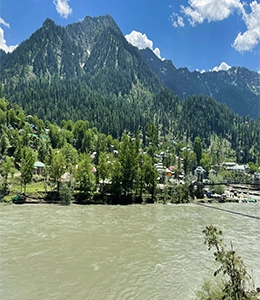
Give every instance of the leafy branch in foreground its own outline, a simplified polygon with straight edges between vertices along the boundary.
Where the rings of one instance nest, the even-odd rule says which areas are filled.
[[[229,251],[223,243],[222,236],[222,231],[217,229],[215,226],[209,225],[203,232],[205,235],[205,239],[204,243],[208,245],[208,251],[215,247],[216,251],[214,252],[215,260],[221,264],[219,268],[214,272],[214,277],[221,273],[224,275],[223,283],[220,285],[222,286],[218,293],[219,296],[212,298],[212,293],[210,292],[214,290],[213,286],[211,289],[207,287],[207,295],[205,298],[205,293],[201,292],[196,294],[201,297],[199,299],[217,300],[218,299],[243,300],[250,300],[257,299],[251,294],[253,293],[248,293],[245,289],[244,283],[251,278],[247,271],[245,266],[241,258],[237,256],[233,248],[232,243]],[[202,288],[205,292],[205,284]]]

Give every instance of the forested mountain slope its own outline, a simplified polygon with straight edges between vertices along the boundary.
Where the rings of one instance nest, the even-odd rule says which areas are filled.
[[[180,81],[176,88],[176,92],[180,97],[165,87],[159,77],[164,80],[160,74],[156,75],[151,69],[156,69],[145,61],[138,49],[129,44],[110,15],[96,18],[87,17],[81,22],[62,27],[57,25],[48,18],[40,28],[10,54],[0,53],[2,57],[0,67],[3,92],[9,102],[20,104],[27,114],[36,114],[39,118],[60,124],[65,120],[88,120],[91,127],[95,127],[105,134],[111,134],[115,137],[120,137],[124,131],[136,132],[139,128],[144,130],[148,122],[154,122],[159,129],[161,135],[174,140],[184,138],[193,140],[199,135],[205,144],[209,144],[211,133],[227,138],[242,151],[245,147],[249,149],[259,141],[259,123],[247,117],[243,118],[236,115],[225,105],[217,102],[212,98],[207,96],[187,96],[195,93],[198,80],[187,84],[186,73],[196,77],[204,75],[189,73],[187,69],[182,69],[177,73],[175,68],[170,61],[154,61],[158,66],[163,65],[166,73],[180,74],[175,79]],[[250,124],[244,128],[241,124]],[[247,136],[241,140],[241,135]],[[260,147],[255,146],[254,151]],[[248,127],[251,131],[247,132]]]
[[[118,135],[125,129],[134,130],[143,124],[144,110],[150,118],[151,114],[150,110],[152,94],[159,91],[163,86],[160,80],[151,70],[135,47],[128,43],[113,19],[109,15],[96,18],[86,17],[82,22],[76,23],[63,27],[56,25],[52,20],[48,19],[44,22],[43,26],[11,53],[6,55],[5,60],[1,60],[1,81],[9,101],[19,104],[30,114],[37,114],[40,118],[59,123],[64,119],[88,119],[91,123],[107,133]]]
[[[243,116],[248,115],[254,118],[260,118],[260,74],[241,67],[231,67],[228,71],[208,72],[201,73],[196,71],[191,72],[186,68],[181,68],[177,69],[170,60],[160,60],[149,48],[139,51],[156,75],[158,75],[164,84],[182,98],[196,94],[202,94],[210,96],[214,98],[220,103],[224,103],[235,112]]]
[[[82,22],[73,24],[63,27],[56,25],[52,20],[48,19],[44,22],[42,27],[35,32],[29,39],[25,41],[12,53],[8,54],[1,67],[1,73],[2,80],[9,80],[5,83],[7,90],[11,86],[19,89],[21,82],[27,83],[35,79],[48,79],[51,83],[55,80],[79,78],[84,79],[86,85],[93,89],[97,89],[107,93],[122,94],[129,93],[133,84],[139,82],[144,85],[147,90],[157,90],[162,86],[158,78],[153,74],[140,55],[136,48],[129,44],[126,40],[118,27],[110,16],[102,16],[104,17],[94,18],[86,17]]]

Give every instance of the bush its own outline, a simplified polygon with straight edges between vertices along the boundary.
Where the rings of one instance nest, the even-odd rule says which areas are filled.
[[[60,199],[60,204],[65,205],[69,205],[71,204],[72,196],[72,191],[70,187],[69,187],[67,183],[63,183],[61,186],[59,193]]]
[[[222,281],[216,281],[216,283],[205,282],[202,287],[201,290],[196,293],[197,299],[204,300],[218,300],[222,299],[231,300],[252,300],[257,299],[253,294],[255,292],[249,292],[245,290],[245,282],[249,281],[250,277],[242,260],[236,253],[233,249],[232,243],[231,246],[231,250],[227,249],[222,240],[222,232],[215,227],[210,224],[203,232],[205,235],[205,241],[204,243],[208,245],[208,250],[215,248],[214,256],[216,261],[220,263],[220,267],[214,272],[214,276],[218,276],[222,275],[222,277],[216,277]]]

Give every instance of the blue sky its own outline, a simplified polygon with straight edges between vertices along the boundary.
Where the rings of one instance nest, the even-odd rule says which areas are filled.
[[[139,48],[150,47],[162,59],[171,59],[176,67],[187,67],[191,71],[196,70],[205,71],[222,69],[226,70],[231,66],[243,66],[254,71],[260,71],[260,4],[258,0],[243,1],[239,0],[135,0],[128,1],[113,0],[0,0],[0,48],[10,52],[18,45],[40,27],[46,18],[52,18],[56,24],[63,25],[80,21],[87,15],[93,17],[108,14],[112,16],[128,40]]]

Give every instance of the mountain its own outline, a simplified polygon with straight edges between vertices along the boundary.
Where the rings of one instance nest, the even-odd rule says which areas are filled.
[[[1,49],[0,50],[0,64],[2,64],[7,56],[7,53]]]
[[[41,27],[11,53],[5,54],[1,52],[0,69],[0,85],[9,103],[20,105],[27,114],[35,115],[39,118],[52,123],[63,124],[65,120],[78,121],[80,127],[80,120],[87,120],[90,127],[96,127],[101,133],[110,134],[114,137],[121,137],[124,131],[136,133],[139,128],[144,132],[148,123],[153,121],[160,130],[160,134],[173,140],[186,138],[192,140],[199,135],[205,145],[210,143],[211,134],[216,134],[229,140],[236,149],[244,150],[246,144],[255,145],[259,138],[258,132],[259,124],[247,117],[243,118],[236,115],[225,105],[217,102],[212,98],[203,95],[187,97],[199,92],[206,94],[207,89],[199,91],[197,87],[204,87],[206,81],[204,75],[197,72],[191,73],[186,69],[176,69],[170,61],[161,61],[149,51],[140,51],[135,47],[128,43],[118,26],[110,16],[104,16],[93,18],[87,16],[82,22],[71,24],[65,27],[59,26],[48,18]],[[223,78],[207,80],[208,87],[213,91],[224,81],[230,80],[223,77],[229,73],[221,73]],[[8,113],[6,123],[10,125],[10,119],[18,123],[20,116],[14,115],[15,109]],[[237,124],[249,124],[241,127],[242,133],[237,131]],[[244,86],[247,92],[254,94],[254,90],[250,91]],[[255,134],[247,134],[249,129]],[[237,94],[239,89],[234,89]]]
[[[170,60],[165,60],[163,61],[156,56],[153,51],[147,48],[148,49],[140,50],[140,52],[153,71],[169,89],[173,91],[182,98],[196,94],[202,94],[211,96],[219,102],[224,103],[236,113],[240,115],[249,115],[254,118],[260,118],[260,74],[241,67],[231,67],[228,71],[208,72],[201,73],[196,71],[191,72],[186,68],[181,68],[177,69]]]
[[[84,77],[85,82],[93,89],[99,89],[103,92],[121,93],[122,94],[129,93],[133,84],[139,82],[145,86],[148,90],[158,90],[162,85],[159,80],[151,71],[135,48],[127,42],[119,28],[110,16],[105,16],[94,18],[87,16],[82,22],[70,24],[66,27],[62,27],[55,24],[51,19],[47,19],[39,29],[27,40],[22,43],[18,48],[8,55],[2,64],[1,70],[3,79],[16,79],[29,81],[36,78],[47,78],[52,81],[56,79],[67,79],[80,78]],[[115,84],[111,85],[111,77]],[[99,86],[101,82],[103,86]]]
[[[142,57],[137,48],[128,43],[118,26],[109,15],[92,18],[88,16],[81,22],[71,24],[65,27],[58,26],[51,19],[47,19],[39,29],[17,47],[13,52],[6,55],[4,60],[0,61],[1,82],[7,97],[10,102],[19,104],[29,114],[37,114],[39,118],[59,123],[64,119],[87,119],[94,126],[106,133],[110,133],[119,137],[124,129],[135,131],[140,126],[144,126],[147,118],[151,118],[152,114],[150,110],[152,95],[162,89],[163,85],[157,75],[154,74]]]

